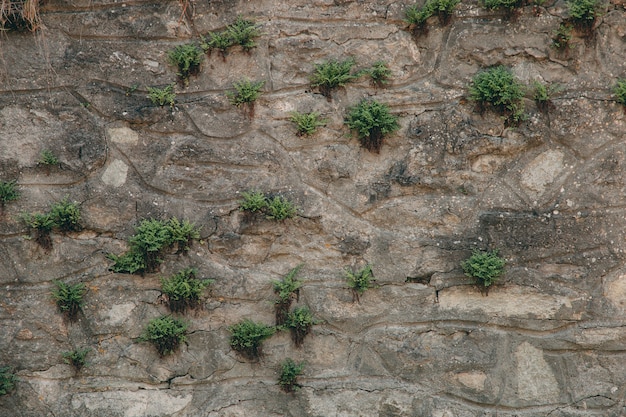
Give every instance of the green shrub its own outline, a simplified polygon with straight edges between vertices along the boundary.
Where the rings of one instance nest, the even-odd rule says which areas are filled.
[[[291,113],[290,121],[295,124],[297,128],[297,132],[298,136],[309,135],[314,134],[318,127],[325,126],[328,120],[320,118],[320,114],[316,112],[304,113],[300,113],[296,111]]]
[[[309,308],[305,306],[297,307],[287,315],[285,322],[285,327],[291,329],[292,338],[296,346],[300,347],[303,343],[305,336],[310,333],[312,326],[318,323],[313,317],[312,313]]]
[[[241,211],[256,212],[262,212],[268,207],[268,202],[265,194],[259,191],[250,191],[246,192],[242,192],[243,199],[239,202],[239,208]]]
[[[428,5],[419,6],[418,4],[414,4],[405,9],[405,21],[411,25],[413,25],[418,28],[420,28],[424,26],[426,22],[433,14],[432,10],[426,6]]]
[[[213,49],[217,49],[223,54],[224,58],[229,47],[233,45],[233,42],[230,38],[227,32],[213,32],[208,34],[208,39],[204,37],[200,37],[202,41],[200,46],[204,50],[209,52]]]
[[[522,6],[523,4],[523,0],[482,0],[482,3],[485,8],[491,10],[504,10],[509,18],[514,10]]]
[[[79,348],[72,351],[67,351],[62,353],[63,358],[66,363],[73,366],[76,371],[80,371],[86,364],[86,356],[91,352],[91,348]]]
[[[186,336],[188,327],[187,323],[179,319],[168,316],[162,316],[151,320],[139,339],[141,341],[151,342],[155,347],[161,356],[168,355],[177,350],[180,344],[186,342]]]
[[[275,309],[276,325],[280,326],[284,324],[287,318],[291,304],[295,297],[296,301],[299,297],[299,289],[303,282],[295,277],[304,265],[302,263],[289,271],[287,275],[280,280],[273,280],[272,282],[274,293],[279,297],[275,302]]]
[[[81,218],[80,208],[77,202],[69,202],[67,198],[64,198],[63,200],[55,204],[51,207],[50,214],[54,222],[55,227],[63,232],[80,231],[82,227],[80,222]]]
[[[231,104],[239,107],[240,106],[246,104],[251,104],[255,102],[261,94],[261,89],[266,82],[264,81],[253,82],[247,79],[246,79],[233,83],[234,91],[228,91],[226,94]]]
[[[490,105],[499,112],[507,117],[507,121],[511,123],[516,123],[522,120],[524,108],[522,99],[524,95],[524,87],[513,75],[508,69],[503,66],[497,66],[481,71],[475,75],[469,88],[470,95],[470,99],[478,103],[482,106]]]
[[[253,39],[261,35],[258,26],[253,21],[245,19],[240,16],[238,16],[235,22],[227,27],[226,32],[228,37],[233,44],[242,46],[242,47],[246,52],[257,46]]]
[[[39,161],[37,162],[41,165],[48,166],[54,166],[59,164],[59,161],[55,154],[49,150],[46,149],[41,152]]]
[[[356,131],[362,146],[370,151],[379,152],[385,135],[392,133],[399,129],[398,117],[391,114],[387,105],[374,100],[368,100],[364,99],[356,106],[350,109],[345,122],[350,129]]]
[[[18,199],[20,194],[16,186],[16,181],[10,181],[8,182],[0,181],[0,208],[4,209],[5,204]]]
[[[311,86],[314,88],[319,88],[321,94],[330,99],[332,90],[338,87],[342,87],[347,83],[352,81],[358,78],[358,74],[351,74],[351,71],[356,61],[352,58],[348,59],[343,61],[331,60],[315,65],[313,74],[311,77]]]
[[[441,24],[447,24],[455,8],[460,2],[460,0],[427,0],[422,7],[416,4],[408,7],[405,12],[405,21],[411,25],[413,25],[418,29],[423,27],[428,19],[433,15],[437,15]]]
[[[161,286],[163,294],[166,296],[166,302],[170,310],[174,312],[183,312],[187,309],[195,309],[199,304],[200,299],[205,288],[214,282],[214,280],[197,278],[197,270],[194,268],[186,268],[168,278],[161,278]]]
[[[561,23],[558,29],[553,33],[552,42],[551,46],[555,49],[562,51],[569,47],[569,43],[572,37],[572,32],[573,28],[571,24],[567,23]]]
[[[295,217],[297,213],[297,208],[292,202],[285,198],[281,196],[275,196],[268,200],[267,211],[267,218],[270,219],[279,221],[282,220]]]
[[[254,322],[249,319],[245,319],[228,328],[231,333],[230,346],[237,351],[246,357],[252,359],[258,358],[261,352],[262,342],[273,335],[276,331],[275,327],[270,326],[263,324]]]
[[[148,97],[154,105],[158,105],[162,107],[167,104],[174,108],[176,95],[174,91],[175,84],[171,84],[161,89],[156,87],[147,87],[149,93]]]
[[[31,214],[25,213],[20,216],[22,220],[34,235],[34,239],[43,249],[50,249],[52,246],[52,242],[50,234],[55,225],[52,215],[48,213],[44,214],[38,213]]]
[[[169,235],[170,245],[177,245],[177,253],[187,253],[191,246],[194,239],[196,240],[200,238],[200,229],[193,224],[186,220],[179,221],[175,216],[166,223],[166,228]]]
[[[374,287],[373,282],[375,280],[372,269],[371,265],[368,264],[363,268],[357,271],[354,271],[350,269],[346,269],[346,275],[348,286],[352,289],[354,298],[355,300],[360,301],[360,296],[368,289]]]
[[[561,91],[562,87],[557,84],[548,84],[550,85],[543,84],[537,81],[533,81],[533,98],[536,103],[538,108],[543,111],[547,111],[552,104],[551,99],[553,95],[560,91]]]
[[[626,106],[626,78],[624,79],[618,79],[616,84],[614,88],[613,89],[613,93],[615,96],[617,100],[617,102],[625,106]]]
[[[373,84],[379,87],[387,83],[390,78],[392,73],[388,66],[386,62],[382,61],[378,61],[373,64],[373,66],[365,71],[371,77]]]
[[[278,383],[282,390],[286,392],[292,392],[296,390],[300,387],[297,383],[297,377],[303,373],[304,367],[304,362],[299,363],[295,363],[291,358],[287,358],[284,362],[281,363],[281,368]]]
[[[168,57],[169,63],[178,67],[178,76],[187,84],[190,75],[196,75],[199,71],[200,65],[203,58],[203,51],[196,45],[190,42],[189,44],[179,45],[169,52]]]
[[[83,283],[71,284],[67,284],[61,281],[54,280],[55,287],[52,292],[52,296],[60,312],[66,315],[70,321],[75,320],[84,302],[83,297],[86,291],[85,285]]]
[[[580,29],[586,31],[590,31],[597,17],[600,16],[602,4],[601,0],[568,0],[571,22]]]
[[[497,250],[489,251],[481,251],[475,250],[470,257],[461,263],[462,268],[466,275],[475,279],[477,284],[486,290],[490,286],[495,283],[504,272],[505,260],[500,257]]]
[[[13,373],[10,367],[6,366],[0,366],[0,395],[5,395],[11,392],[15,387],[17,381],[17,377]]]

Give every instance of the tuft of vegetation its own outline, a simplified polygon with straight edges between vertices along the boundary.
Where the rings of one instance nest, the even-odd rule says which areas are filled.
[[[234,91],[227,91],[226,94],[231,104],[239,107],[244,105],[248,107],[249,112],[249,116],[253,116],[254,112],[254,102],[261,96],[261,89],[265,83],[265,81],[254,82],[248,79],[244,79],[233,84]]]
[[[477,284],[486,292],[488,291],[488,287],[494,284],[504,272],[505,260],[499,256],[498,250],[488,251],[481,251],[475,250],[470,257],[461,263],[462,269],[467,276],[475,279]]]
[[[186,268],[168,278],[161,278],[161,285],[162,291],[166,298],[166,302],[169,308],[173,312],[184,312],[188,309],[192,309],[197,308],[204,289],[214,282],[214,280],[197,278],[197,270],[194,268]]]
[[[510,70],[503,66],[497,66],[481,71],[475,75],[469,87],[470,99],[476,102],[482,107],[486,105],[490,105],[497,111],[505,116],[507,121],[511,124],[519,123],[524,118],[524,108],[522,99],[524,95],[524,87],[513,75]]]
[[[373,282],[375,280],[372,269],[372,266],[369,264],[363,268],[357,271],[349,269],[345,269],[348,285],[352,290],[354,299],[360,303],[360,296],[368,289],[374,287]]]
[[[267,207],[268,203],[265,194],[259,191],[252,191],[242,192],[243,199],[239,202],[239,208],[241,211],[256,212],[260,212],[264,211]]]
[[[588,34],[590,33],[596,20],[601,14],[602,0],[567,0],[568,6],[569,4],[570,19],[574,26],[580,30]]]
[[[40,157],[38,164],[46,166],[54,166],[59,165],[59,161],[55,154],[51,151],[47,149],[46,149],[41,152]]]
[[[555,49],[561,51],[565,50],[569,47],[569,43],[572,37],[572,32],[573,28],[571,24],[567,23],[561,23],[556,31],[553,32],[553,34],[551,46]]]
[[[52,248],[52,241],[50,234],[55,226],[54,218],[48,213],[43,214],[39,213],[29,214],[31,213],[25,213],[20,216],[21,219],[31,231],[34,235],[34,240],[43,248],[47,250]]]
[[[17,381],[17,377],[12,371],[10,367],[6,366],[0,366],[0,396],[5,395],[11,392],[15,387]]]
[[[624,79],[618,79],[616,84],[614,88],[613,89],[613,94],[615,95],[617,102],[623,105],[624,106],[626,106],[626,78]]]
[[[83,297],[86,291],[85,285],[83,283],[71,284],[67,284],[61,281],[55,281],[54,282],[55,287],[52,292],[52,296],[60,312],[66,315],[70,321],[74,321],[81,309],[84,303]]]
[[[16,186],[16,181],[11,181],[7,182],[3,181],[0,181],[0,210],[3,210],[6,203],[17,200],[20,194]]]
[[[562,90],[561,86],[557,84],[548,84],[550,85],[543,84],[537,81],[533,81],[533,98],[536,103],[539,110],[544,111],[548,111],[553,105],[551,100],[552,96]]]
[[[304,368],[304,362],[298,363],[294,362],[291,358],[287,358],[286,360],[281,363],[280,375],[278,380],[278,384],[282,390],[288,393],[295,391],[301,387],[297,383],[297,377],[303,374]]]
[[[200,229],[186,219],[181,221],[174,217],[167,222],[165,226],[169,235],[170,245],[177,245],[177,253],[187,253],[189,250],[194,240],[200,239]]]
[[[175,84],[171,84],[163,88],[151,87],[147,87],[149,93],[147,97],[151,100],[152,104],[157,105],[162,107],[167,104],[174,108],[176,95],[174,91]]]
[[[280,280],[273,280],[272,282],[274,293],[279,297],[275,302],[275,307],[276,327],[285,324],[289,311],[291,305],[294,299],[299,300],[299,290],[302,284],[302,281],[295,278],[303,266],[303,263],[288,271],[287,275]]]
[[[140,341],[151,342],[155,347],[161,356],[164,356],[173,353],[182,343],[186,342],[186,336],[188,327],[187,323],[179,319],[168,316],[162,316],[151,320],[139,339]]]
[[[179,45],[169,52],[168,57],[169,63],[178,67],[178,75],[187,86],[188,80],[191,75],[196,75],[198,74],[203,57],[203,51],[195,43],[188,43],[190,44]]]
[[[230,346],[244,356],[250,359],[255,359],[259,357],[261,353],[262,342],[273,335],[276,331],[275,327],[266,325],[261,323],[256,323],[249,319],[245,319],[233,325],[228,328],[231,333]]]
[[[65,197],[63,200],[51,206],[50,215],[56,228],[63,232],[79,231],[82,230],[82,226],[80,222],[81,218],[80,208],[77,202],[71,202]]]
[[[441,24],[444,25],[448,23],[453,13],[454,9],[460,2],[460,0],[427,0],[422,7],[417,4],[415,4],[408,7],[405,12],[405,21],[418,30],[423,28],[430,17],[437,15]]]
[[[386,62],[382,61],[378,61],[373,64],[373,66],[365,71],[371,78],[373,84],[378,87],[381,87],[388,82],[391,77],[392,73],[388,66]]]
[[[73,366],[77,372],[81,370],[86,364],[86,356],[91,352],[91,348],[79,348],[72,351],[67,351],[62,353],[62,356],[65,362],[66,363]]]
[[[284,197],[280,196],[269,196],[257,191],[242,192],[243,199],[239,203],[239,210],[254,213],[258,212],[265,214],[267,219],[277,220],[277,221],[295,217],[298,209],[296,205]]]
[[[391,114],[387,105],[374,100],[369,100],[363,99],[359,104],[350,109],[345,122],[350,129],[356,131],[362,146],[368,150],[378,153],[383,143],[384,136],[394,132],[400,128],[398,121],[398,117]]]
[[[258,24],[250,20],[246,19],[239,15],[233,24],[227,26],[225,31],[219,32],[212,32],[208,33],[208,37],[202,37],[201,48],[209,52],[214,49],[220,50],[221,54],[225,58],[228,48],[235,45],[240,45],[247,53],[256,46],[255,38],[261,35]]]
[[[355,64],[355,60],[352,57],[343,61],[335,60],[331,60],[315,65],[313,74],[311,77],[311,86],[314,88],[318,88],[321,94],[322,94],[330,100],[331,96],[331,91],[336,88],[344,86],[347,83],[356,79],[361,74],[352,74],[351,71]]]
[[[317,128],[321,127],[326,125],[327,121],[326,119],[321,119],[319,112],[301,113],[296,111],[291,113],[290,121],[294,123],[297,128],[297,132],[298,136],[311,135],[316,132]]]
[[[319,322],[314,319],[313,315],[309,308],[305,306],[297,307],[287,315],[285,322],[285,327],[291,329],[292,338],[297,348],[300,347],[303,343],[305,336],[310,333],[311,327]]]

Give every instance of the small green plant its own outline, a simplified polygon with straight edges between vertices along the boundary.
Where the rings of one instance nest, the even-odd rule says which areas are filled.
[[[522,99],[524,95],[524,87],[513,75],[510,70],[503,66],[497,66],[481,71],[475,75],[469,88],[470,95],[470,99],[476,102],[482,107],[489,105],[505,116],[508,123],[513,124],[520,122],[524,116],[524,108]]]
[[[555,49],[561,51],[565,50],[569,47],[569,43],[572,38],[572,32],[573,28],[571,24],[567,23],[561,23],[556,31],[553,32],[552,42],[551,46]]]
[[[169,63],[178,67],[178,76],[182,79],[185,84],[188,84],[188,80],[191,75],[196,75],[199,71],[203,56],[203,51],[195,43],[188,43],[190,44],[179,45],[169,52],[168,57]]]
[[[616,98],[618,103],[623,104],[621,105],[626,106],[626,78],[624,79],[618,79],[616,84],[614,88],[613,89],[613,94],[614,94]]]
[[[511,18],[514,14],[516,10],[524,4],[524,0],[482,0],[482,4],[486,9],[493,10],[504,10],[506,19]]]
[[[301,113],[296,111],[291,113],[290,121],[294,123],[297,128],[297,132],[298,136],[311,135],[316,132],[317,128],[326,125],[327,121],[326,119],[321,119],[319,112]]]
[[[370,263],[363,268],[357,271],[349,269],[345,269],[348,285],[352,290],[354,299],[360,303],[360,296],[368,289],[374,287],[373,282],[375,280],[372,269]]]
[[[251,104],[258,99],[261,94],[261,89],[265,83],[265,81],[254,82],[248,79],[244,79],[233,84],[234,91],[228,91],[226,94],[231,104],[239,107],[240,106],[246,104]]]
[[[165,226],[169,235],[170,245],[177,245],[177,253],[187,253],[192,245],[193,240],[196,240],[200,238],[200,229],[186,219],[181,221],[174,217],[167,222]]]
[[[22,220],[34,235],[34,240],[43,248],[47,250],[52,248],[52,241],[50,234],[55,226],[54,218],[48,213],[43,214],[39,213],[30,214],[26,213],[21,215]]]
[[[173,312],[184,312],[188,309],[195,309],[199,304],[200,299],[205,288],[214,282],[214,280],[197,278],[197,270],[194,268],[186,268],[175,274],[169,278],[161,278],[161,285],[162,291],[166,298],[166,302],[169,308]]]
[[[319,322],[314,318],[309,308],[305,306],[297,307],[291,312],[287,316],[285,323],[285,327],[291,329],[292,338],[297,348],[300,347],[303,343],[305,336],[310,333],[311,327]]]
[[[239,209],[242,211],[246,211],[254,213],[257,212],[262,212],[267,209],[268,203],[267,199],[264,193],[258,191],[252,191],[242,192],[243,199],[239,202]]]
[[[261,353],[262,342],[274,334],[276,330],[275,327],[255,322],[249,319],[245,319],[228,328],[231,333],[230,346],[241,354],[250,359],[258,358]]]
[[[260,34],[259,28],[253,21],[245,19],[241,16],[238,16],[235,22],[227,27],[226,31],[229,38],[233,44],[242,46],[245,51],[249,51],[256,46],[256,44],[253,39],[261,35]]]
[[[536,103],[538,108],[542,111],[546,111],[550,109],[553,105],[551,99],[553,95],[560,91],[561,91],[562,87],[557,84],[548,84],[550,85],[543,84],[537,81],[533,81],[533,98]]]
[[[12,371],[10,367],[6,366],[0,366],[0,396],[5,395],[11,392],[15,387],[17,381],[17,377],[15,375]]]
[[[276,327],[285,324],[289,311],[291,305],[294,299],[298,300],[299,296],[299,290],[303,282],[295,277],[303,267],[303,263],[288,271],[287,275],[280,280],[273,280],[272,282],[274,293],[279,297],[275,302],[275,307]]]
[[[38,164],[46,166],[55,166],[59,164],[59,161],[55,154],[51,151],[47,149],[46,149],[41,152],[40,157]]]
[[[66,197],[63,200],[51,206],[50,215],[56,228],[63,232],[79,231],[82,229],[80,208],[77,202],[70,202]]]
[[[313,74],[311,77],[311,87],[319,89],[320,93],[330,100],[331,98],[331,91],[338,87],[342,87],[347,83],[356,79],[361,74],[352,74],[351,71],[355,64],[355,60],[353,58],[349,58],[343,61],[335,60],[331,60],[315,65]]]
[[[504,272],[505,260],[499,256],[498,250],[488,251],[481,251],[475,250],[470,257],[461,263],[462,268],[465,274],[469,277],[474,278],[483,291],[488,292],[488,288],[496,282]]]
[[[372,78],[372,82],[375,86],[380,87],[387,83],[390,78],[392,73],[388,66],[386,62],[382,61],[376,61],[372,67],[366,70],[366,73]]]
[[[590,33],[597,18],[601,14],[602,0],[568,0],[567,2],[569,5],[570,19],[575,27],[588,34]]]
[[[84,302],[83,298],[86,290],[85,285],[81,283],[73,284],[67,284],[61,281],[53,281],[55,286],[52,292],[52,296],[60,312],[66,315],[70,321],[74,321],[79,313]]]
[[[62,352],[62,356],[65,362],[66,363],[73,366],[77,372],[81,370],[86,364],[86,356],[91,352],[91,348],[78,348],[71,351]]]
[[[145,342],[151,342],[155,347],[160,355],[163,356],[173,353],[181,344],[186,342],[186,337],[188,324],[182,320],[169,316],[162,316],[151,320],[138,340]]]
[[[154,105],[157,105],[162,107],[167,104],[174,108],[176,95],[174,91],[175,84],[171,84],[163,88],[151,87],[147,87],[149,93],[148,97]]]
[[[378,153],[383,143],[384,136],[394,132],[400,128],[398,121],[398,117],[391,114],[387,105],[374,100],[368,100],[364,99],[357,105],[350,109],[345,122],[350,129],[356,131],[362,146],[368,150]]]
[[[3,182],[5,181],[0,181],[0,211],[3,211],[6,203],[17,200],[19,197],[19,192],[17,189],[15,181]]]
[[[233,42],[230,38],[227,32],[212,32],[207,35],[208,39],[205,37],[201,37],[202,42],[200,46],[204,50],[209,52],[214,49],[218,49],[224,58],[225,58],[228,48],[232,46]]]
[[[405,12],[405,21],[414,27],[414,29],[422,29],[429,18],[434,15],[437,15],[441,24],[444,25],[448,23],[451,16],[452,16],[454,9],[460,2],[460,0],[427,0],[423,6],[416,4],[408,7]]]
[[[297,377],[303,374],[304,368],[304,362],[298,363],[294,362],[291,358],[287,358],[286,360],[281,363],[280,375],[279,377],[278,384],[282,390],[289,393],[294,391],[300,388],[300,385],[297,384]]]
[[[295,217],[297,214],[297,207],[290,201],[284,197],[280,196],[275,196],[272,198],[268,199],[267,212],[266,218],[279,221]]]

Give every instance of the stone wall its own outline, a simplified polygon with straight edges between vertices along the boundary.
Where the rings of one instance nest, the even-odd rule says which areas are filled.
[[[549,0],[541,7],[526,6],[511,18],[464,0],[446,27],[431,18],[428,32],[413,36],[403,21],[406,2],[331,0],[170,1],[47,0],[40,11],[41,27],[36,33],[0,33],[0,181],[18,180],[20,199],[5,206],[0,224],[0,365],[11,365],[19,379],[15,391],[0,398],[1,417],[263,416],[610,417],[626,416],[626,269],[622,228],[626,226],[626,114],[610,92],[619,77],[626,77],[626,9],[620,0],[607,2],[591,36],[575,33],[567,52],[550,47],[553,33],[568,13],[566,2]],[[272,282],[303,262],[299,305],[308,305],[320,321],[298,350],[284,331],[266,341],[259,361],[246,360],[230,348],[228,327],[243,318],[274,324]],[[215,282],[201,308],[185,315],[190,324],[188,342],[177,352],[162,359],[151,345],[137,340],[150,319],[166,313],[158,280],[190,265]],[[140,219],[174,217],[194,221],[202,235],[188,255],[167,254],[159,272],[143,276],[112,273],[107,253],[121,254]],[[208,55],[187,87],[177,83],[175,108],[153,106],[147,98],[147,88],[177,82],[176,69],[167,62],[168,50],[232,23],[238,15],[254,19],[262,28],[256,49]],[[478,112],[466,89],[477,70],[504,64],[526,85],[535,80],[562,85],[549,111],[539,111],[528,93],[524,100],[527,118],[518,127],[507,127],[496,112]],[[402,129],[387,138],[379,154],[364,150],[342,122],[348,109],[365,96],[389,104]],[[364,77],[333,92],[329,101],[310,86],[309,78],[317,62],[353,57],[360,69],[384,59],[394,74],[390,83],[378,89]],[[82,205],[83,231],[52,235],[53,248],[46,251],[30,238],[19,214],[43,211],[65,197]],[[507,261],[506,274],[485,296],[461,270],[460,262],[475,249],[498,248]],[[298,217],[278,222],[238,211],[241,192],[252,189],[283,194],[300,206]],[[86,284],[85,304],[75,323],[63,318],[50,296],[55,280]],[[266,81],[253,116],[230,104],[224,92],[241,78]],[[299,391],[286,395],[276,384],[278,366],[287,356],[307,363]],[[344,269],[372,264],[377,285],[355,302],[346,282]],[[291,111],[319,111],[329,122],[311,137],[298,137],[289,117]],[[80,373],[62,361],[61,353],[82,346],[92,348]],[[59,156],[60,166],[46,168],[37,163],[43,148]]]

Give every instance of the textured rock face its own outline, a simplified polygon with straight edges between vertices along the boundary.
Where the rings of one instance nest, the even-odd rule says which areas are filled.
[[[625,219],[626,113],[610,96],[616,77],[626,77],[626,12],[623,2],[608,2],[591,38],[575,34],[566,53],[551,48],[551,36],[569,10],[562,1],[524,7],[511,21],[472,2],[460,3],[447,27],[431,19],[428,33],[414,37],[403,24],[405,4],[392,1],[118,1],[48,0],[41,9],[42,29],[35,34],[3,33],[0,37],[0,181],[18,180],[21,198],[6,205],[0,218],[0,365],[12,366],[19,378],[15,392],[0,397],[0,417],[268,416],[615,417],[626,416],[626,308]],[[248,361],[230,349],[228,326],[246,317],[272,325],[274,319],[272,282],[302,262],[300,300],[320,321],[298,350],[284,331],[266,341],[259,362]],[[161,359],[152,346],[138,340],[148,320],[168,312],[162,301],[159,279],[190,265],[215,282],[202,308],[185,315],[190,325],[187,343],[176,353]],[[107,253],[121,254],[140,219],[185,217],[201,227],[201,238],[186,256],[167,253],[158,273],[141,276],[110,273]],[[255,19],[262,29],[256,49],[208,55],[186,88],[178,83],[176,108],[155,108],[147,98],[147,87],[176,83],[176,69],[167,63],[168,50],[232,23],[238,15]],[[526,121],[509,129],[496,113],[479,113],[467,99],[467,85],[479,68],[504,64],[526,85],[535,80],[562,85],[549,111],[539,111],[526,94]],[[347,109],[366,96],[387,103],[400,120],[401,130],[387,138],[379,155],[363,150],[342,124]],[[330,101],[309,86],[309,78],[316,63],[353,56],[359,69],[384,59],[394,74],[389,85],[376,89],[364,77],[333,92]],[[81,203],[84,230],[64,235],[53,233],[49,252],[30,240],[19,213],[42,212],[65,197]],[[459,264],[476,248],[498,248],[508,262],[504,278],[485,297],[462,272]],[[238,211],[241,192],[251,189],[285,195],[300,206],[299,216],[280,223]],[[86,284],[85,304],[76,322],[65,321],[50,296],[54,280]],[[225,92],[241,78],[267,81],[251,116],[229,104]],[[278,364],[288,356],[307,363],[299,392],[285,395],[276,385]],[[346,284],[344,269],[372,264],[377,283],[355,302]],[[288,118],[291,111],[319,111],[329,122],[311,137],[299,137]],[[62,361],[62,352],[89,346],[88,365],[78,373]],[[61,164],[47,168],[37,164],[42,150],[52,150]]]

